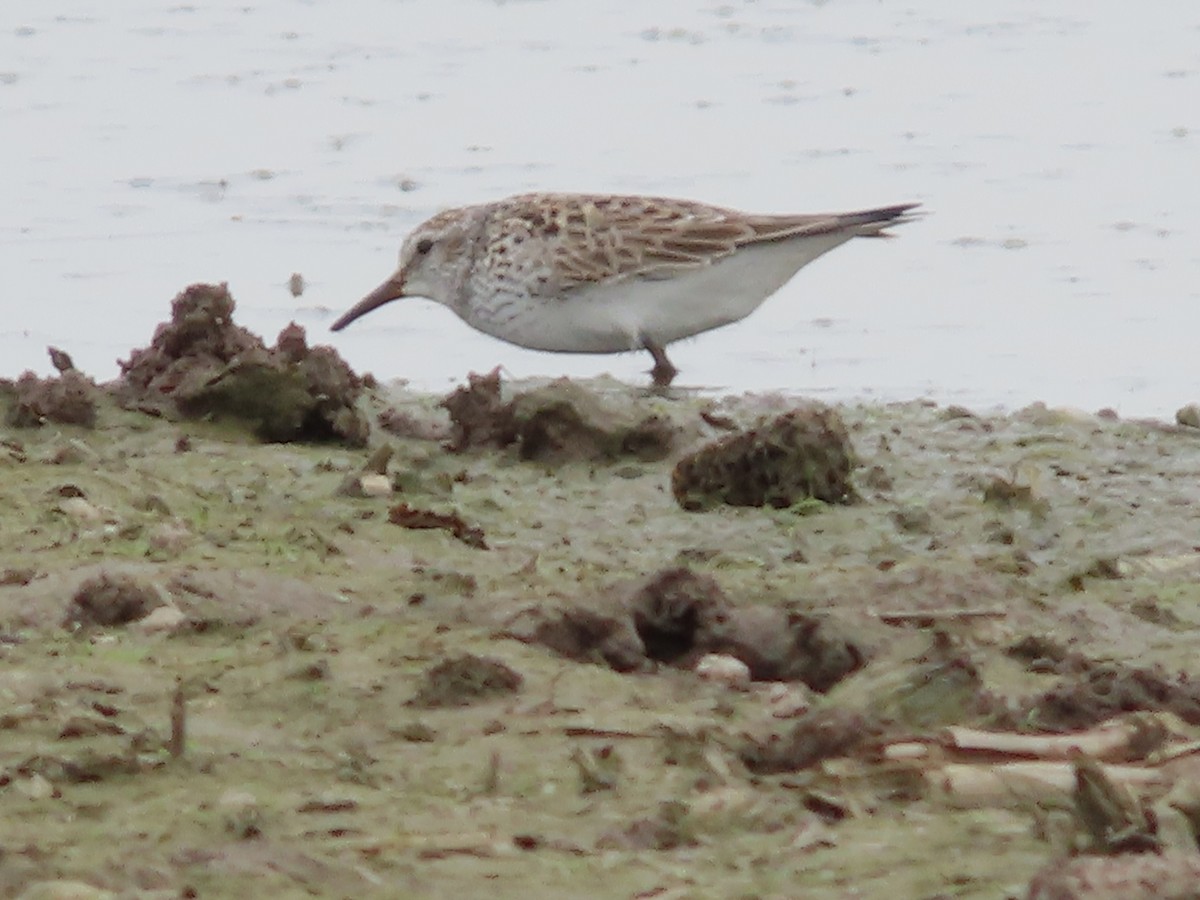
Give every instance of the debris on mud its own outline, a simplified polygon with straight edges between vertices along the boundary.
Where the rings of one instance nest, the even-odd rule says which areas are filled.
[[[836,410],[816,403],[789,411],[760,427],[723,438],[680,459],[672,474],[672,492],[682,508],[693,511],[709,510],[721,505],[785,508],[812,499],[828,503],[849,503],[856,497],[849,478],[857,463],[847,430]]]
[[[69,628],[79,628],[91,626],[108,627],[127,624],[144,618],[157,608],[163,605],[164,601],[159,591],[154,585],[127,574],[114,574],[102,573],[86,580],[80,585],[68,605],[63,624]]]
[[[731,655],[710,653],[701,658],[694,668],[695,673],[702,679],[727,686],[736,689],[743,689],[749,686],[752,679],[750,669],[743,661]]]
[[[602,394],[566,378],[516,394],[512,399],[505,401],[498,369],[485,375],[469,374],[467,387],[461,387],[441,402],[450,415],[452,426],[449,448],[456,452],[485,447],[502,448],[515,444],[519,458],[528,461],[564,462],[569,461],[606,461],[629,457],[648,462],[663,459],[673,451],[678,430],[668,419],[604,399]]]
[[[980,721],[990,713],[998,702],[986,689],[985,682],[976,663],[964,652],[943,657],[919,660],[911,667],[884,679],[872,691],[869,709],[882,720],[901,724],[910,729],[921,730]]]
[[[865,664],[870,652],[838,629],[831,619],[798,613],[767,605],[735,607],[712,577],[681,567],[662,570],[630,588],[619,588],[604,597],[590,599],[557,612],[526,611],[505,633],[519,640],[540,644],[569,659],[603,662],[617,671],[651,671],[659,663],[692,670],[708,655],[724,655],[743,662],[754,681],[800,681],[822,693]]]
[[[28,584],[34,580],[38,575],[38,570],[30,566],[19,566],[7,568],[0,572],[0,587],[7,586],[23,586]]]
[[[428,669],[424,674],[422,683],[409,705],[421,708],[461,707],[513,694],[519,691],[523,683],[523,676],[498,660],[469,654],[446,659]]]
[[[1089,727],[1123,713],[1139,711],[1152,712],[1163,711],[1173,713],[1189,725],[1200,725],[1200,683],[1185,677],[1170,678],[1163,672],[1117,662],[1093,661],[1075,655],[1059,663],[1056,669],[1064,676],[1058,684],[1044,693],[1022,700],[1005,720],[1010,723],[1023,723],[1025,727],[1049,731],[1070,731]]]
[[[57,377],[39,378],[32,372],[26,372],[11,385],[11,398],[5,421],[10,427],[39,427],[47,423],[77,425],[87,428],[95,428],[101,391],[93,381],[75,369],[69,369]]]
[[[940,797],[959,807],[1022,808],[1039,815],[1032,807],[1070,813],[1068,817],[1057,816],[1055,843],[1083,853],[1158,852],[1178,847],[1195,851],[1200,833],[1194,761],[1195,731],[1169,714],[1136,714],[1108,720],[1089,730],[1054,734],[950,726],[919,734],[887,724],[894,736],[882,743],[878,757],[921,778],[921,795]]]
[[[73,757],[50,755],[42,755],[26,761],[17,768],[18,773],[25,776],[37,774],[54,784],[73,784],[96,783],[112,778],[137,774],[152,766],[161,764],[141,757],[131,748],[127,753],[106,753],[90,748]]]
[[[58,735],[60,740],[68,740],[91,737],[99,735],[121,735],[126,733],[126,729],[118,723],[101,715],[76,715],[68,718],[61,728]]]
[[[195,284],[178,295],[172,303],[172,321],[158,325],[150,347],[133,350],[129,360],[120,362],[122,375],[114,390],[122,406],[172,418],[233,420],[246,423],[261,440],[272,442],[305,441],[339,441],[351,446],[365,446],[369,431],[368,419],[355,408],[363,383],[331,346],[308,347],[303,329],[293,323],[281,331],[275,347],[267,348],[259,337],[233,323],[234,301],[225,285]]]
[[[710,399],[685,393],[666,399],[598,378],[578,390],[679,428],[675,450],[661,462],[519,464],[520,437],[461,458],[424,439],[450,433],[450,413],[406,387],[357,400],[370,416],[391,404],[399,437],[376,433],[369,449],[260,445],[236,432],[114,411],[102,398],[96,432],[53,426],[0,437],[0,620],[2,791],[13,806],[2,845],[24,849],[0,862],[0,897],[61,875],[63,846],[71,868],[115,892],[251,894],[512,894],[535,882],[563,895],[578,883],[603,883],[607,892],[793,896],[797,885],[850,885],[865,896],[1019,896],[1046,862],[1074,871],[1084,842],[1070,806],[1080,752],[1155,815],[1156,828],[1118,802],[1094,845],[1111,850],[1161,840],[1163,858],[1196,841],[1187,821],[1200,822],[1200,797],[1192,689],[1200,600],[1194,520],[1200,499],[1196,431],[1093,417],[964,416],[923,402],[839,406],[864,468],[852,475],[870,502],[688,513],[664,489],[682,452],[793,411],[796,398],[778,394]],[[64,632],[64,609],[83,583],[104,573],[127,573],[167,602],[129,626]],[[228,790],[260,797],[266,826],[254,841],[255,821],[223,831]],[[451,534],[401,532],[385,511],[403,500],[417,518]],[[555,418],[543,418],[545,446],[594,447]],[[450,536],[478,525],[493,550],[476,554]],[[537,386],[496,382],[493,398],[504,408]],[[1162,711],[1120,714],[1082,732],[1063,728],[1132,706]],[[178,827],[163,806],[201,810]],[[370,802],[390,785],[395,803]],[[346,476],[353,496],[332,493]]]
[[[785,734],[770,734],[759,737],[751,737],[738,753],[749,770],[757,774],[768,774],[797,771],[808,768],[828,758],[851,755],[865,745],[877,746],[885,730],[878,720],[837,707],[813,710],[799,718]]]
[[[404,502],[391,508],[388,514],[388,522],[410,529],[440,529],[448,531],[458,540],[471,547],[484,550],[489,549],[482,529],[468,525],[458,513],[441,513],[431,510],[414,508]]]

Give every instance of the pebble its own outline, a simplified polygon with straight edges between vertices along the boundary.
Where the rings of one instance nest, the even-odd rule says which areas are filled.
[[[749,686],[751,682],[751,673],[749,668],[744,662],[730,655],[718,654],[708,654],[700,659],[697,663],[694,670],[699,677],[733,688],[743,689]]]
[[[165,633],[174,633],[180,630],[187,622],[187,615],[176,607],[169,605],[163,605],[156,608],[132,626],[136,630],[147,635]]]
[[[42,775],[35,773],[28,778],[15,780],[14,786],[17,791],[32,800],[39,800],[53,797],[55,790],[53,784]]]
[[[359,476],[359,484],[363,497],[378,497],[391,495],[392,489],[391,480],[387,475],[371,473]]]
[[[88,525],[100,524],[104,519],[104,514],[94,505],[82,497],[68,497],[59,502],[59,507],[62,513],[79,524]]]

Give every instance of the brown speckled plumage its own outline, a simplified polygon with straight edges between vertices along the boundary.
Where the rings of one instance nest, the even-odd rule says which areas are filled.
[[[514,196],[494,203],[446,210],[417,227],[402,245],[398,272],[333,324],[336,331],[383,304],[403,296],[425,296],[449,307],[472,327],[520,346],[560,352],[616,352],[645,347],[655,359],[655,384],[668,385],[676,373],[663,350],[668,343],[744,318],[804,265],[855,236],[884,236],[887,227],[911,221],[916,204],[904,204],[856,212],[808,215],[755,215],[685,200],[623,195],[537,193]]]

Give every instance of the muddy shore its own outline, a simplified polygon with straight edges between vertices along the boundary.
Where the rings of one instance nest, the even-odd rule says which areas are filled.
[[[1038,405],[1001,415],[920,402],[821,408],[822,427],[847,441],[846,484],[819,500],[769,492],[763,505],[683,500],[681,459],[816,407],[786,394],[709,397],[681,390],[665,395],[610,380],[510,384],[495,374],[474,376],[452,400],[374,383],[292,330],[274,344],[213,329],[216,294],[204,294],[130,361],[120,384],[99,387],[69,367],[57,379],[7,382],[0,397],[0,599],[0,895],[29,897],[476,896],[747,897],[1024,897],[1036,872],[1088,847],[1069,791],[967,799],[938,776],[944,759],[889,752],[889,747],[938,746],[956,725],[1009,734],[1068,734],[1141,715],[1165,733],[1121,762],[1161,774],[1159,750],[1200,737],[1194,644],[1200,607],[1200,429]],[[1192,778],[1177,771],[1138,792],[1148,805]],[[261,403],[264,394],[289,400],[287,413]]]

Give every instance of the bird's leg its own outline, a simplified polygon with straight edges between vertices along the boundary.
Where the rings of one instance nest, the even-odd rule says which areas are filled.
[[[643,338],[643,346],[651,355],[655,364],[650,373],[655,387],[663,388],[668,387],[679,372],[669,360],[662,345],[649,338]]]

